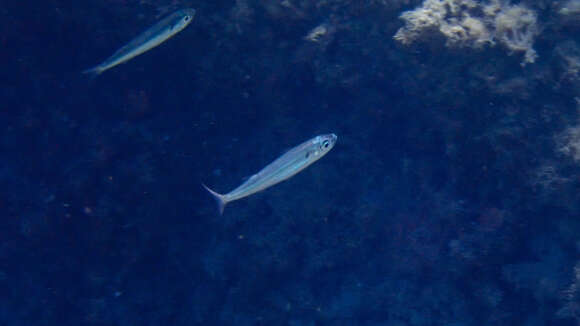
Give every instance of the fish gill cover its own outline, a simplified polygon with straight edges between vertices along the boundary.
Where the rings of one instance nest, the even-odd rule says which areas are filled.
[[[99,0],[50,2],[27,0],[0,4],[0,100],[0,325],[412,325],[577,325],[580,321],[580,218],[580,80],[579,1],[368,0],[283,1]],[[231,188],[302,140],[322,133],[336,133],[340,138],[335,148],[319,162],[288,181],[233,204],[220,217],[200,182]],[[91,81],[80,71],[106,57],[160,19],[181,8],[196,8],[195,21],[171,40]]]

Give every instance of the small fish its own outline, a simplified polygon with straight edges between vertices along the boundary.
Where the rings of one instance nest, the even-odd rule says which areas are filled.
[[[202,183],[202,186],[213,195],[217,202],[220,214],[222,214],[226,205],[230,202],[243,198],[265,189],[289,178],[295,175],[322,157],[332,149],[336,143],[337,137],[335,134],[327,134],[317,136],[301,144],[290,150],[265,167],[260,171],[252,176],[246,181],[230,192],[226,194],[220,194],[212,190]]]
[[[137,56],[161,44],[188,26],[193,21],[196,10],[189,8],[177,11],[163,19],[139,35],[127,44],[118,50],[110,57],[100,64],[82,72],[92,76],[96,76],[111,68],[128,61]]]

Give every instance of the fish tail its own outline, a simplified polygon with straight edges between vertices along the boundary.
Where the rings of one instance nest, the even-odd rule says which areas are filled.
[[[220,215],[222,215],[225,207],[227,203],[227,200],[226,200],[224,195],[218,193],[212,190],[204,184],[202,182],[202,186],[213,196],[217,203]]]
[[[100,65],[95,67],[82,71],[82,73],[87,75],[92,79],[96,78],[99,75],[105,70]]]

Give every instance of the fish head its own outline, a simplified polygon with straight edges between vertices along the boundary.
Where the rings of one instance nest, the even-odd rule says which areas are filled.
[[[196,12],[195,9],[190,8],[186,8],[179,11],[178,14],[179,20],[173,25],[172,29],[182,30],[184,28],[188,25],[190,24],[194,17]]]
[[[316,137],[314,142],[317,147],[317,151],[322,155],[331,150],[334,146],[337,140],[337,136],[335,134],[331,133],[332,134],[327,134],[321,135]]]

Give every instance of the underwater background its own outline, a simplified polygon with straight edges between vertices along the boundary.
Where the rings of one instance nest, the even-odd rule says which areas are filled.
[[[362,325],[367,326],[580,325],[580,0],[551,1],[401,0],[231,0],[227,1],[169,0],[1,1],[0,6],[0,299],[0,325],[118,325]],[[228,205],[222,217],[201,182],[220,192],[229,191],[290,148],[318,134],[337,133],[337,146],[319,161],[290,180]],[[152,24],[176,10],[191,7],[198,11],[191,25],[164,44],[93,79],[80,72],[100,62]]]

